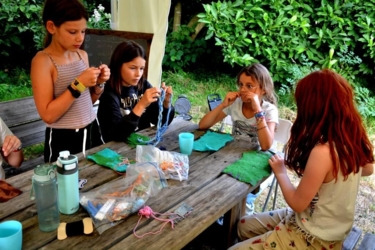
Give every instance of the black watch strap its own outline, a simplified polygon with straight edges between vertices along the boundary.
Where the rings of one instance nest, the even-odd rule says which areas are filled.
[[[81,93],[77,90],[73,89],[74,88],[70,85],[69,84],[68,89],[71,93],[74,98],[76,98],[80,97]]]

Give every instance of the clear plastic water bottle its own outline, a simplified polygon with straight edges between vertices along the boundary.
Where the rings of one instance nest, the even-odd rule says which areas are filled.
[[[39,165],[34,168],[34,174],[32,180],[32,188],[30,196],[31,199],[36,200],[37,211],[38,217],[38,222],[40,230],[45,232],[49,232],[57,229],[60,223],[60,215],[58,207],[58,196],[56,175],[53,166],[47,164],[43,165]]]
[[[61,151],[57,160],[57,169],[58,191],[59,207],[59,211],[64,214],[72,214],[76,212],[79,208],[79,189],[78,184],[79,180],[78,171],[78,158],[74,155],[70,155],[70,151]]]

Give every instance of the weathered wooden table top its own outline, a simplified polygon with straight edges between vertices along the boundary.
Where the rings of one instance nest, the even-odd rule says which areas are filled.
[[[254,145],[250,144],[246,137],[240,137],[234,136],[235,139],[217,152],[193,152],[189,157],[189,178],[185,181],[168,180],[169,187],[163,189],[154,197],[149,198],[145,205],[160,213],[173,211],[185,201],[195,209],[190,215],[173,229],[167,225],[161,234],[154,236],[147,236],[141,239],[136,238],[133,234],[133,230],[139,218],[137,214],[132,215],[119,224],[107,230],[100,235],[95,229],[91,235],[73,236],[61,241],[57,240],[56,231],[46,233],[39,230],[36,209],[35,201],[30,200],[31,179],[33,174],[32,170],[5,180],[15,187],[21,189],[23,193],[7,202],[0,204],[0,221],[9,220],[17,220],[23,223],[23,249],[163,249],[178,249],[184,246],[223,214],[239,203],[250,192],[259,186],[260,182],[254,186],[242,183],[229,176],[220,174],[223,169],[240,158],[243,152],[254,150]],[[79,178],[88,180],[81,192],[85,192],[98,188],[104,184],[122,177],[110,169],[98,165],[79,154]],[[163,139],[157,146],[163,146],[169,151],[179,152],[178,139],[178,133],[189,131],[194,133],[196,139],[203,135],[206,131],[199,131],[197,124],[179,119],[175,119],[164,134]],[[92,154],[107,147],[130,159],[135,159],[136,150],[124,143],[116,142],[110,142],[87,151],[86,155]],[[162,223],[149,219],[143,219],[138,226],[139,234],[149,231],[157,231]],[[60,222],[73,222],[89,216],[85,209],[81,207],[74,215],[60,215]],[[150,128],[138,133],[152,137],[155,133],[155,128]],[[186,231],[186,227],[194,229],[189,233],[185,231],[181,236],[180,228]],[[197,222],[202,224],[197,228]]]

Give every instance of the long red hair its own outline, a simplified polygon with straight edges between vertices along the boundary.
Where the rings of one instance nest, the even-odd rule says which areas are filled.
[[[349,83],[341,76],[332,70],[324,69],[312,73],[300,80],[297,84],[295,93],[295,97],[297,108],[297,116],[291,130],[291,136],[286,146],[286,165],[300,176],[302,176],[308,159],[312,149],[318,144],[328,144],[334,167],[333,176],[337,179],[338,173],[340,168],[345,180],[351,172],[358,173],[361,166],[374,161],[373,150],[373,146],[368,137],[359,113],[355,105],[353,95],[353,91]]]

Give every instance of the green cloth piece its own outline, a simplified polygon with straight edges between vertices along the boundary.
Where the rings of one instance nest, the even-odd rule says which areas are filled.
[[[222,172],[230,175],[238,180],[243,182],[248,183],[254,186],[258,182],[265,177],[269,176],[271,173],[271,168],[268,161],[273,154],[267,151],[251,151],[243,153],[242,158],[225,168]]]
[[[104,149],[94,154],[90,155],[87,156],[87,159],[91,160],[98,164],[102,166],[107,167],[118,172],[125,172],[127,168],[128,165],[130,164],[127,158],[122,156],[116,152],[108,148],[104,148]]]
[[[141,135],[136,133],[132,133],[128,138],[127,143],[131,148],[134,148],[138,145],[146,145],[146,141],[147,142],[151,139],[147,136]]]
[[[216,132],[211,131],[207,131],[204,135],[194,142],[193,147],[194,150],[203,152],[206,151],[216,151],[225,146],[227,142],[233,141],[233,137],[229,134],[218,133]]]

